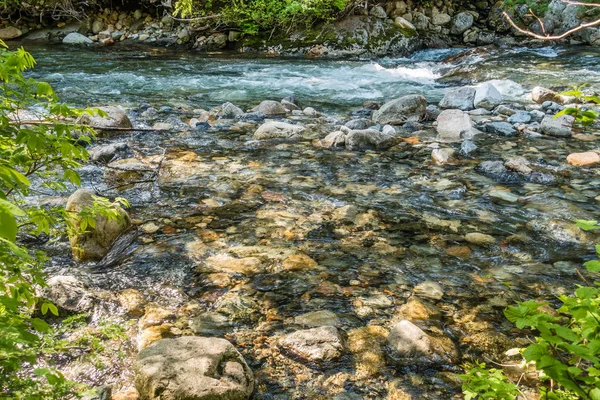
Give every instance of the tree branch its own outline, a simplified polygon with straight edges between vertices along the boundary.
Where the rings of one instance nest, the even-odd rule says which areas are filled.
[[[514,21],[508,14],[507,12],[503,12],[504,17],[505,17],[511,26],[519,32],[537,39],[550,41],[551,40],[559,40],[564,38],[574,33],[587,28],[596,26],[600,25],[600,19],[595,20],[587,23],[583,23],[559,35],[542,35],[534,33],[530,30],[519,27]],[[596,4],[596,6],[600,6],[600,4]]]

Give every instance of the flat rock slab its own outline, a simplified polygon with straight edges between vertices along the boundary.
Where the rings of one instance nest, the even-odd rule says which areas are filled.
[[[243,400],[250,398],[254,388],[254,380],[252,372],[241,355],[230,342],[224,339],[195,337],[181,337],[174,339],[163,339],[154,343],[139,353],[135,365],[136,378],[135,384],[140,400]]]
[[[337,358],[341,355],[344,348],[343,342],[339,331],[334,326],[325,326],[323,327],[297,331],[289,334],[281,338],[279,342],[281,346],[295,355],[310,361],[329,361]]]

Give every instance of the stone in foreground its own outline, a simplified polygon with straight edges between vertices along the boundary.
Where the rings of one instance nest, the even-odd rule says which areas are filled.
[[[324,326],[321,327],[293,332],[281,338],[279,342],[280,346],[297,356],[310,361],[329,361],[340,357],[344,348],[343,342],[339,331],[334,326]]]
[[[543,133],[549,136],[558,137],[568,137],[572,136],[572,128],[574,121],[574,117],[567,115],[563,115],[557,118],[551,116],[547,116],[542,120],[541,127]]]
[[[415,122],[419,122],[424,120],[426,116],[427,100],[422,95],[408,95],[385,103],[380,109],[374,112],[373,119],[376,123],[385,124],[398,125],[410,121]]]
[[[93,192],[83,189],[79,189],[68,198],[66,210],[69,214],[76,233],[69,236],[73,257],[80,262],[101,260],[107,254],[115,240],[116,240],[132,225],[129,216],[126,211],[119,207],[117,210],[118,215],[116,219],[109,219],[102,215],[95,215],[95,227],[88,226],[85,233],[79,233],[81,221],[77,214],[91,208],[94,204]]]
[[[230,342],[224,339],[214,338],[188,337],[183,337],[175,339],[163,339],[156,342],[139,353],[135,365],[136,378],[135,384],[140,400],[243,400],[250,398],[254,388],[254,380],[252,372],[241,355]]]
[[[568,156],[567,160],[570,165],[581,167],[585,167],[592,166],[600,164],[600,154],[595,152],[591,151],[589,152],[577,153],[573,153]]]

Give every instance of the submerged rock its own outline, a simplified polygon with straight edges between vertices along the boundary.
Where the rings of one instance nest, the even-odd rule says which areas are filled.
[[[136,372],[135,385],[141,399],[148,400],[170,399],[191,400],[228,400],[233,399],[240,400],[249,399],[254,389],[254,380],[252,372],[239,352],[226,339],[194,337],[183,337],[175,339],[163,339],[154,343],[140,352],[138,356],[134,367]]]
[[[343,340],[337,328],[330,326],[326,326],[310,329],[297,331],[282,337],[279,341],[279,345],[296,355],[310,361],[329,361],[340,357],[344,349]]]
[[[70,240],[73,256],[77,261],[95,261],[100,260],[107,254],[115,240],[131,226],[129,216],[126,211],[119,207],[116,208],[117,215],[116,219],[109,219],[101,214],[94,217],[95,223],[95,227],[87,226],[85,233],[79,233],[82,221],[77,214],[94,206],[93,192],[83,189],[79,189],[69,197],[65,210],[69,213],[76,234],[70,234]]]
[[[377,123],[397,125],[410,121],[419,122],[424,120],[426,116],[427,106],[427,100],[422,95],[408,95],[385,103],[381,108],[373,113],[373,121]]]
[[[294,139],[298,137],[303,131],[304,133],[305,128],[301,126],[278,121],[268,121],[259,127],[256,131],[253,136],[255,140],[280,139]]]
[[[491,122],[483,125],[482,130],[488,133],[501,136],[508,137],[514,136],[517,134],[517,130],[513,126],[513,125],[507,122]]]
[[[317,311],[311,312],[297,316],[294,320],[295,324],[311,327],[330,326],[339,327],[342,323],[340,319],[334,312],[327,310]]]

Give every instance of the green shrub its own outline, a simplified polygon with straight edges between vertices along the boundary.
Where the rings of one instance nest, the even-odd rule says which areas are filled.
[[[275,29],[283,29],[296,26],[307,26],[317,21],[332,20],[349,4],[351,0],[234,0],[225,2],[196,0],[179,0],[175,5],[176,14],[185,18],[206,15],[211,13],[219,14],[221,21],[231,26],[238,27],[244,34],[255,34],[262,30]]]
[[[593,286],[580,286],[572,296],[562,295],[558,297],[562,305],[552,312],[545,311],[548,304],[531,301],[522,302],[505,310],[505,316],[520,329],[528,328],[536,332],[535,342],[521,351],[525,362],[534,364],[540,375],[542,382],[553,383],[540,386],[540,393],[543,399],[560,400],[582,399],[591,400],[600,400],[600,283],[596,282]],[[484,363],[477,366],[467,366],[467,373],[460,377],[464,381],[463,392],[468,399],[514,399],[517,387],[506,379],[501,370],[486,370]],[[600,229],[595,221],[576,221],[578,226],[585,230],[596,230]],[[594,273],[600,272],[600,261],[592,260],[584,264],[588,271]],[[600,257],[600,245],[595,248]]]

